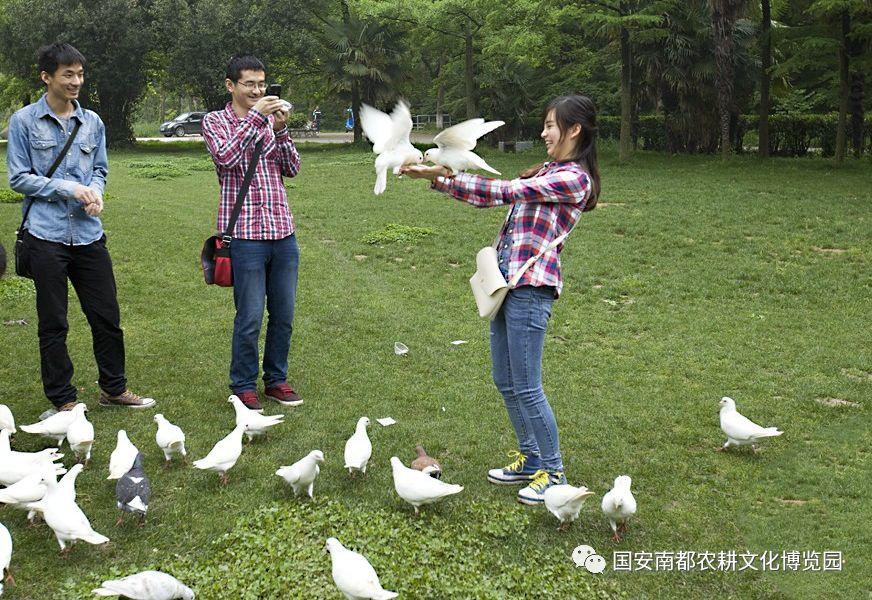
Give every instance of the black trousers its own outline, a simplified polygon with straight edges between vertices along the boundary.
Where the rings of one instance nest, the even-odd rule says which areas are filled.
[[[77,399],[77,388],[72,384],[73,366],[67,350],[66,341],[68,330],[68,280],[72,283],[92,332],[93,349],[99,373],[99,387],[111,395],[121,394],[126,388],[124,343],[114,276],[105,236],[92,244],[75,246],[45,241],[27,233],[25,240],[30,268],[34,278],[38,318],[38,332],[43,386],[46,397],[57,407]]]

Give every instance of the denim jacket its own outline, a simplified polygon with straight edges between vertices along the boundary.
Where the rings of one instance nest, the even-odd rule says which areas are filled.
[[[22,212],[33,202],[25,226],[30,234],[44,240],[71,245],[83,245],[93,243],[102,237],[103,229],[99,218],[86,215],[83,204],[73,197],[76,184],[87,185],[103,196],[108,169],[105,139],[105,127],[99,116],[91,110],[84,110],[74,101],[75,110],[70,119],[70,133],[77,119],[81,124],[76,139],[51,179],[44,177],[66,142],[67,134],[43,95],[40,100],[15,112],[9,123],[7,154],[7,165],[10,188],[25,195]]]

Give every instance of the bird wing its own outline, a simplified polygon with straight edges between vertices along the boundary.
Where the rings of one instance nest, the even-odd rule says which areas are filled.
[[[410,140],[410,136],[413,125],[409,106],[403,99],[396,103],[395,107],[390,116],[391,122],[391,130],[390,147],[396,147],[401,145],[411,145]]]
[[[434,142],[440,148],[446,148],[470,151],[475,148],[478,139],[484,135],[503,125],[504,121],[497,121],[485,122],[485,120],[480,118],[475,118],[457,124],[445,129],[434,137]]]
[[[766,432],[764,428],[758,425],[736,411],[732,411],[724,415],[724,417],[721,422],[721,428],[728,437],[745,442],[761,432]]]
[[[360,111],[360,116],[361,126],[365,135],[373,144],[373,152],[380,154],[388,149],[391,145],[391,141],[393,126],[391,117],[385,113],[366,104],[362,104]]]
[[[100,594],[95,590],[98,595],[118,595],[137,600],[150,600],[154,598],[171,598],[176,589],[176,580],[165,574],[153,571],[146,571],[115,580],[104,581],[101,588],[112,594]]]
[[[357,598],[369,598],[381,591],[381,586],[375,570],[366,558],[360,554],[350,550],[345,549],[339,557],[340,563],[333,573],[337,586],[345,593]]]

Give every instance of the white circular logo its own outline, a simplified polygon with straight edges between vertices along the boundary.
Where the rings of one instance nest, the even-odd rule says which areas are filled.
[[[585,545],[580,545],[574,549],[571,556],[573,561],[577,566],[581,567],[585,565],[585,562],[589,556],[597,554],[596,552],[591,546]]]
[[[606,567],[606,559],[602,556],[597,554],[593,554],[588,556],[584,564],[585,568],[591,573],[596,574],[602,573]]]

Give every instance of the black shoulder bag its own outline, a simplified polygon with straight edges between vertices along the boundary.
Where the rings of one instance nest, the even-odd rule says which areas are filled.
[[[14,255],[15,271],[18,276],[33,279],[32,274],[29,268],[29,263],[26,245],[24,239],[26,232],[25,224],[31,208],[36,200],[32,197],[24,213],[20,227],[16,231],[16,239],[14,247]],[[77,120],[73,130],[62,149],[47,173],[44,176],[51,179],[67,153],[76,137],[82,122]]]
[[[256,142],[250,163],[245,173],[242,185],[238,193],[236,201],[225,231],[219,236],[211,236],[205,241],[201,254],[201,263],[206,284],[227,287],[233,287],[231,256],[232,233],[239,216],[259,160],[264,142],[264,137]]]

